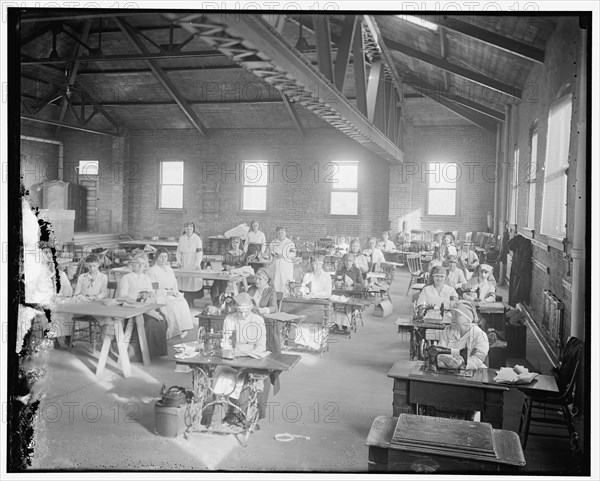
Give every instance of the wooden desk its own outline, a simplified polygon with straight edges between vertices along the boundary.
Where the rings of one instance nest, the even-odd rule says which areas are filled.
[[[156,241],[150,240],[133,240],[131,241],[120,241],[118,244],[119,248],[136,248],[134,247],[144,248],[147,244],[157,248],[162,247],[172,250],[178,247],[178,241],[172,241],[160,240]]]
[[[238,275],[231,275],[224,271],[218,272],[210,270],[173,268],[173,272],[177,278],[200,278],[206,280],[211,280],[226,281],[231,286],[234,293],[236,295],[240,292],[239,285],[248,276]]]
[[[282,313],[286,313],[300,315],[304,317],[303,321],[315,324],[320,325],[324,333],[321,338],[320,347],[318,351],[321,355],[323,351],[328,350],[328,344],[329,334],[328,329],[332,322],[333,304],[331,300],[327,298],[293,297],[284,297],[282,300]],[[320,322],[304,312],[311,306],[323,306],[322,317]],[[284,304],[288,304],[288,307],[284,310]],[[290,304],[295,306],[289,306]]]
[[[503,420],[503,393],[509,389],[506,385],[498,384],[493,381],[497,371],[493,369],[477,369],[472,377],[465,377],[455,374],[449,374],[441,371],[437,373],[431,373],[420,370],[425,364],[421,361],[409,361],[399,360],[393,366],[387,376],[394,379],[393,392],[393,415],[397,416],[402,413],[409,413],[416,414],[416,405],[420,404],[446,411],[481,411],[481,421],[490,423],[495,429],[501,429]]]
[[[486,333],[488,328],[493,328],[504,335],[504,329],[506,321],[506,305],[502,302],[491,302],[481,303],[477,302],[476,306],[478,313],[486,319],[485,325],[479,325]]]
[[[490,440],[481,434],[482,428],[485,435],[486,425],[482,423],[408,415],[400,417],[379,416],[375,418],[365,443],[368,447],[368,471],[373,472],[418,473],[432,474],[451,473],[485,473],[489,472],[518,473],[526,463],[518,435],[512,431],[496,429],[490,429]],[[418,444],[405,443],[397,444],[392,442],[399,419],[401,424],[397,427],[402,428],[407,425],[406,432],[411,428],[426,435]],[[472,447],[477,448],[482,446],[481,439],[473,439],[475,431],[491,445],[494,454],[487,451],[473,452]]]
[[[87,315],[99,318],[111,318],[114,326],[119,356],[118,360],[124,377],[129,377],[132,373],[126,344],[130,340],[134,324],[136,325],[140,344],[140,348],[144,365],[150,365],[150,357],[144,327],[143,313],[162,307],[162,304],[143,304],[139,303],[139,307],[108,306],[98,301],[92,301],[85,303],[77,303],[71,302],[56,304],[52,307],[52,312],[76,315]],[[112,339],[111,334],[105,333],[96,371],[97,376],[101,374],[105,367]],[[134,322],[129,322],[124,332],[123,323],[125,319],[133,319]]]

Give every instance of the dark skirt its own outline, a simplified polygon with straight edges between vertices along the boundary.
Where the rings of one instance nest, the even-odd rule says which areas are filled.
[[[168,354],[166,334],[167,332],[167,322],[163,320],[160,321],[144,313],[144,328],[146,336],[149,353],[151,358],[156,357],[164,356]],[[128,349],[130,360],[133,362],[142,362],[142,358],[137,328],[133,328]]]

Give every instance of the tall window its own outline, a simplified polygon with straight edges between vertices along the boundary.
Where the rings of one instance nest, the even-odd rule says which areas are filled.
[[[515,148],[514,153],[513,166],[511,188],[511,201],[509,217],[509,224],[515,225],[517,222],[518,191],[518,186],[519,178],[518,180],[519,166],[519,148]]]
[[[178,161],[160,161],[159,188],[159,208],[168,209],[183,209],[183,193],[184,171],[184,162]]]
[[[242,210],[249,211],[266,211],[267,182],[268,180],[268,164],[264,161],[244,161],[243,177]]]
[[[541,224],[541,234],[561,238],[566,237],[566,225],[567,178],[566,171],[568,167],[568,156],[571,130],[572,104],[571,93],[553,104],[549,113],[544,182],[544,187]]]
[[[79,176],[94,176],[98,175],[98,171],[99,167],[98,166],[99,162],[96,160],[80,160],[78,166],[78,172]]]
[[[457,164],[453,162],[429,162],[425,173],[427,181],[427,215],[436,216],[454,216],[458,215],[458,190],[457,192],[458,171]]]
[[[537,154],[538,134],[537,130],[534,130],[531,139],[531,157],[530,168],[528,178],[529,189],[528,196],[527,227],[530,229],[534,229],[535,215],[535,201],[537,177]]]
[[[330,214],[337,215],[358,215],[358,161],[343,161],[331,163],[334,167],[333,173],[330,180],[332,188],[330,202]]]

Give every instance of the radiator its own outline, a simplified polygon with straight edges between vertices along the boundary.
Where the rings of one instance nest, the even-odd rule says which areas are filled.
[[[542,322],[542,328],[546,335],[551,346],[558,349],[560,351],[563,346],[563,331],[564,309],[564,303],[554,294],[549,290],[544,290],[544,308]]]

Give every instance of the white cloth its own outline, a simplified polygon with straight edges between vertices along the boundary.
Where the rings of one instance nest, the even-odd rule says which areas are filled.
[[[295,257],[295,244],[290,239],[286,238],[282,241],[275,239],[270,244],[270,250],[271,254],[277,254],[281,257],[275,257],[273,264],[273,273],[272,284],[277,292],[284,292],[286,281],[294,281],[294,267],[293,260]]]
[[[483,281],[479,281],[479,277],[471,277],[467,283],[468,289],[470,289],[472,295],[478,289],[480,290],[479,295],[477,298],[481,301],[491,302],[495,302],[495,291],[496,293],[495,285],[491,282],[487,280]]]
[[[458,295],[455,289],[444,283],[439,293],[433,285],[428,285],[423,288],[417,300],[417,305],[424,305],[433,304],[437,308],[439,308],[443,302],[446,309],[450,308],[450,297],[452,296],[458,299]]]
[[[177,280],[170,266],[166,265],[162,267],[155,265],[148,270],[148,274],[152,281],[158,283],[158,288],[156,298],[156,302],[166,304],[160,310],[165,316],[168,323],[167,340],[180,334],[184,331],[192,329],[193,325],[193,319],[187,302],[183,296],[178,290]]]
[[[176,253],[177,261],[183,269],[193,269],[200,268],[203,256],[202,247],[202,242],[199,236],[195,233],[190,236],[185,234],[180,237]],[[179,290],[187,292],[196,292],[203,288],[203,279],[187,277],[178,279]]]
[[[152,280],[147,274],[143,273],[138,274],[131,272],[122,277],[119,284],[117,298],[125,298],[138,299],[140,292],[149,292],[154,293],[154,290],[152,286]],[[155,318],[161,320],[164,318],[155,310],[145,313]]]
[[[315,350],[320,350],[322,345],[323,339],[327,334],[321,322],[316,323],[310,322],[303,322],[294,325],[295,331],[295,335],[293,341],[297,344],[305,346]]]
[[[76,296],[81,295],[87,297],[105,298],[107,295],[107,289],[108,279],[106,275],[100,272],[99,271],[94,279],[89,273],[85,273],[79,276],[74,295]]]
[[[309,272],[304,275],[302,282],[302,287],[308,286],[310,283],[310,294],[314,296],[330,297],[332,292],[332,282],[331,275],[321,269],[321,274],[317,277],[313,272]]]
[[[249,244],[261,244],[261,253],[263,253],[266,247],[266,239],[265,234],[261,231],[255,232],[251,230],[247,234],[247,240],[244,246],[244,252],[247,252]]]
[[[354,265],[360,269],[363,274],[369,272],[369,258],[365,255],[361,253],[357,253],[359,254],[354,254],[355,256],[355,260]]]
[[[379,264],[385,262],[385,258],[382,252],[379,248],[375,247],[377,248],[363,250],[363,253],[368,259],[372,266],[373,265]]]
[[[449,325],[442,331],[438,345],[442,347],[459,350],[467,347],[468,355],[466,369],[477,369],[486,367],[484,363],[489,351],[489,343],[486,334],[477,326],[473,324],[467,333],[461,336],[459,331]],[[460,355],[455,355],[455,359],[462,359]]]

